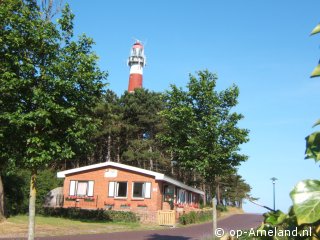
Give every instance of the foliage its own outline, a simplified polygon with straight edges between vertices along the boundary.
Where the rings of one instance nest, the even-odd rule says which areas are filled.
[[[43,215],[45,216],[60,217],[77,220],[83,220],[81,221],[90,220],[110,222],[136,222],[139,220],[135,213],[127,211],[117,211],[109,210],[107,211],[102,209],[92,210],[76,208],[44,208],[42,214]]]
[[[319,77],[320,75],[320,61],[319,63],[316,67],[311,74],[311,77]],[[320,33],[320,24],[319,24],[312,30],[311,35],[312,35]]]
[[[260,239],[264,240],[281,239],[287,240],[285,239],[319,239],[320,235],[319,222],[311,225],[301,224],[300,226],[297,222],[297,218],[292,208],[287,215],[280,211],[273,212],[269,212],[263,215],[265,219],[264,222],[260,227],[253,231],[253,230],[248,231],[238,239]]]
[[[93,109],[101,96],[104,85],[102,81],[107,75],[98,68],[97,57],[92,50],[93,40],[84,35],[77,40],[73,40],[73,16],[68,5],[64,9],[57,25],[41,17],[42,14],[35,0],[7,0],[5,4],[0,4],[0,20],[1,24],[0,33],[0,116],[0,159],[6,162],[13,162],[15,166],[31,170],[29,212],[29,234],[28,239],[34,239],[34,225],[37,171],[44,169],[57,163],[89,150],[88,140],[97,127],[98,123],[93,117]]]
[[[196,223],[204,222],[212,220],[212,211],[210,210],[203,210],[196,212],[192,211],[186,214],[181,215],[179,218],[179,222],[184,225],[186,225]]]
[[[185,127],[190,141],[179,147],[188,151],[198,162],[191,162],[199,171],[186,170],[188,158],[175,164],[179,158],[180,150],[172,151],[174,147],[160,137],[170,135],[170,128],[164,124],[165,110],[176,109],[174,99],[164,98],[164,94],[137,88],[133,94],[126,92],[119,98],[113,91],[103,91],[103,81],[108,75],[99,69],[97,56],[92,50],[93,40],[83,34],[78,40],[73,37],[73,15],[68,5],[63,10],[57,24],[50,21],[49,9],[39,10],[36,0],[9,0],[4,4],[0,4],[0,147],[0,176],[12,169],[28,169],[34,177],[44,169],[61,169],[111,160],[168,174],[182,181],[203,187],[200,183],[208,184],[201,175],[203,166],[210,172],[216,168],[220,171],[231,166],[236,166],[247,157],[237,154],[238,145],[246,141],[247,130],[238,129],[235,125],[243,116],[229,111],[237,102],[238,90],[235,86],[219,93],[214,91],[216,77],[208,72],[200,72],[199,76],[204,79],[200,81],[190,75],[189,92],[185,93],[187,98],[184,104],[191,100],[194,106],[188,110],[194,111],[195,124],[189,126],[188,119],[177,123],[176,136],[185,134]],[[8,193],[7,200],[10,204],[8,212],[12,214],[23,212],[27,209],[26,202],[28,198],[22,197],[14,203],[14,189],[6,187]],[[27,175],[6,175],[6,179],[12,177],[12,183],[21,179],[23,191],[17,192],[15,196],[27,196],[28,188],[23,184],[27,182]],[[42,176],[38,176],[38,194],[37,207],[41,206],[42,197],[42,189],[48,189],[51,183],[43,187]],[[218,116],[211,127],[216,111]],[[219,118],[224,116],[225,120],[219,122]],[[210,134],[201,136],[208,130]],[[210,173],[205,175],[211,180]],[[210,152],[212,146],[215,152]],[[185,117],[178,114],[177,117]]]
[[[299,225],[304,224],[311,224],[320,220],[320,180],[305,180],[298,183],[295,187],[290,194],[293,201],[293,208],[295,213],[297,217],[298,223]]]
[[[220,204],[216,205],[216,207],[217,211],[224,212],[228,211],[227,210],[227,207],[223,205]]]
[[[162,129],[162,119],[157,113],[163,109],[162,94],[142,89],[136,89],[134,93],[125,92],[120,98],[112,91],[108,90],[95,110],[96,117],[100,119],[102,123],[94,138],[96,145],[94,154],[94,158],[99,161],[115,161],[152,170],[161,171],[165,171],[168,167],[168,161],[165,150],[156,138],[156,136]]]
[[[250,192],[251,188],[245,181],[241,176],[236,173],[231,173],[224,176],[218,177],[216,177],[216,182],[218,191],[217,192],[217,201],[218,205],[223,205],[234,206],[240,208],[242,207],[242,201],[247,197],[249,192]]]
[[[215,90],[217,77],[208,71],[199,71],[196,76],[191,75],[187,87],[186,91],[173,85],[171,86],[171,90],[167,92],[165,97],[166,105],[164,110],[160,114],[165,118],[165,123],[166,131],[160,134],[159,138],[169,149],[173,156],[173,159],[181,168],[197,173],[202,176],[205,182],[210,183],[214,182],[214,176],[218,175],[222,175],[246,160],[247,156],[239,154],[239,146],[248,141],[248,130],[237,127],[238,122],[244,117],[242,115],[231,111],[238,103],[237,99],[239,94],[239,89],[235,85],[225,90],[219,92]]]
[[[97,67],[97,56],[90,50],[94,41],[84,35],[77,41],[72,41],[72,21],[73,17],[68,6],[64,10],[60,21],[61,33],[52,22],[46,22],[40,18],[41,14],[35,2],[30,0],[25,2],[17,0],[10,0],[0,6],[2,27],[0,33],[2,41],[0,41],[1,57],[0,79],[1,135],[0,143],[5,151],[1,151],[1,158],[8,159],[14,159],[19,166],[34,170],[43,168],[52,162],[69,158],[89,147],[86,140],[97,124],[90,115],[94,106],[101,95],[103,85],[102,80],[107,76]]]
[[[126,148],[124,148],[123,155],[124,161],[133,165],[154,170],[165,169],[169,161],[164,156],[165,154],[156,136],[162,130],[163,126],[162,118],[158,114],[163,108],[162,94],[153,92],[143,89],[136,89],[134,94],[126,92],[122,97],[121,95],[120,103],[123,108],[123,120],[126,126],[125,133],[125,137],[128,143]]]
[[[6,209],[6,215],[8,216],[20,214],[24,214],[28,212],[29,188],[29,181],[31,173],[29,170],[21,170],[17,169],[16,171],[11,173],[4,176],[4,180],[5,200],[7,208]],[[40,211],[43,206],[45,197],[49,191],[57,187],[62,186],[62,180],[57,178],[55,171],[47,169],[38,173],[37,197],[36,202],[37,210]]]
[[[6,210],[6,214],[7,216],[20,214],[21,213],[26,213],[28,210],[29,190],[29,186],[30,172],[27,170],[20,170],[22,171],[18,171],[13,174],[9,174],[4,176],[3,180],[5,196]]]
[[[45,201],[45,198],[49,191],[58,187],[62,187],[63,185],[63,179],[58,179],[56,175],[56,171],[48,169],[46,169],[39,172],[38,175],[37,180],[38,178],[37,185],[37,192],[36,207],[39,212],[41,208],[42,208]]]
[[[95,109],[95,117],[101,121],[101,125],[100,125],[98,130],[95,134],[93,140],[95,144],[94,159],[102,161],[116,161],[113,159],[117,159],[117,161],[120,161],[120,149],[122,134],[122,130],[124,126],[122,119],[122,110],[119,103],[119,99],[117,95],[111,90],[107,90],[103,97]]]

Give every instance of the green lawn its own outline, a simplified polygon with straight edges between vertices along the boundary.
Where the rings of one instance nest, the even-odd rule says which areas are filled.
[[[65,219],[61,218],[50,217],[36,216],[36,236],[39,237],[43,236],[66,235],[89,234],[112,232],[125,231],[142,230],[159,229],[163,227],[152,224],[128,223],[111,223],[87,221],[82,221]],[[0,223],[0,237],[25,237],[27,233],[28,220],[28,216],[24,215],[17,215],[19,216],[10,217],[5,221]]]

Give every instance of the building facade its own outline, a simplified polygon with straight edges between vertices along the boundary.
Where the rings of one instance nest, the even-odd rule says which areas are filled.
[[[63,207],[75,207],[89,209],[101,209],[123,211],[132,211],[138,213],[146,212],[151,213],[155,213],[159,210],[168,210],[187,211],[194,210],[199,208],[200,201],[204,196],[204,192],[195,188],[186,185],[163,174],[114,162],[106,162],[87,166],[68,170],[56,173],[59,178],[64,178],[64,187],[63,191],[64,199]]]

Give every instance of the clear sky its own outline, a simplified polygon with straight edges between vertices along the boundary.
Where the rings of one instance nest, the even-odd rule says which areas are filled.
[[[184,88],[188,81],[188,74],[205,69],[218,74],[218,90],[226,88],[234,83],[240,87],[239,105],[236,110],[246,116],[240,126],[250,129],[250,142],[242,146],[241,151],[249,156],[249,160],[239,168],[239,172],[252,187],[252,196],[260,198],[259,202],[272,207],[272,184],[270,178],[275,177],[279,179],[276,183],[276,207],[286,212],[291,204],[289,193],[299,180],[319,178],[320,168],[311,160],[304,160],[305,142],[304,138],[313,131],[312,125],[320,116],[319,106],[320,78],[310,79],[309,75],[318,62],[320,55],[320,36],[309,37],[310,32],[320,21],[320,2],[316,0],[301,1],[277,0],[259,1],[255,0],[237,1],[200,0],[122,1],[101,1],[96,0],[86,1],[66,0],[75,14],[75,31],[77,35],[85,33],[96,41],[95,51],[100,57],[100,68],[109,72],[108,82],[111,89],[120,95],[126,90],[128,85],[129,69],[126,64],[130,49],[136,38],[145,42],[145,53],[147,57],[147,66],[144,70],[144,88],[158,92],[168,90],[171,83]],[[247,212],[265,212],[261,209],[248,202],[244,207]]]

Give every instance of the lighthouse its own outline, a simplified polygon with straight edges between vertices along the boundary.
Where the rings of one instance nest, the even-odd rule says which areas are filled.
[[[130,54],[128,61],[128,65],[130,68],[130,74],[129,79],[128,92],[132,93],[137,88],[142,88],[143,74],[143,69],[146,64],[146,58],[144,54],[144,48],[141,42],[137,40],[133,45]]]

